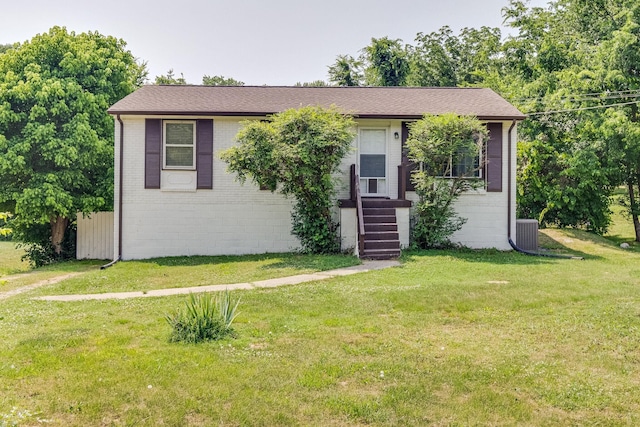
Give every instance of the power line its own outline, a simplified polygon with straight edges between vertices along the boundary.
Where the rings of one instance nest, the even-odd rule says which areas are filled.
[[[605,108],[635,104],[640,103],[640,99],[635,101],[633,101],[622,103],[618,103],[598,106],[584,107],[572,109],[568,109],[551,111],[536,112],[532,113],[527,113],[528,116],[535,116],[539,115],[552,114],[570,112],[588,110]]]
[[[562,96],[556,100],[568,100],[584,98],[589,99],[609,99],[609,96],[613,95],[617,95],[621,98],[625,98],[624,94],[630,97],[640,96],[640,89],[638,90],[610,91],[602,92],[597,92],[581,94],[573,94]],[[547,97],[543,96],[539,97],[522,98],[512,99],[511,102],[544,100]],[[607,95],[604,97],[601,95]]]

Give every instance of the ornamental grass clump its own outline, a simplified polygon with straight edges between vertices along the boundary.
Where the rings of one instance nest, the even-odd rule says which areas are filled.
[[[235,337],[235,332],[231,326],[237,314],[237,309],[240,299],[233,301],[229,292],[215,296],[208,294],[190,295],[183,308],[172,315],[167,315],[166,319],[172,329],[169,341],[174,342],[197,343],[207,341],[218,340],[228,337]]]

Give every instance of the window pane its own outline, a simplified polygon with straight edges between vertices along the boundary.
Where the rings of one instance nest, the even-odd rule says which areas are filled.
[[[193,145],[194,127],[192,123],[166,123],[166,144]]]
[[[385,161],[385,154],[361,154],[360,159],[360,173],[361,177],[384,177],[386,176],[385,172],[386,168]]]
[[[464,154],[460,153],[457,157],[455,162],[453,166],[453,176],[479,176],[479,172],[478,168],[479,164],[479,156],[472,156],[468,154]]]
[[[365,154],[382,154],[386,153],[386,131],[381,129],[380,130],[374,129],[361,129],[360,149],[360,153]]]
[[[189,167],[193,167],[193,147],[166,147],[166,166],[174,166]]]
[[[377,189],[379,194],[387,194],[386,181],[385,179],[377,179]]]

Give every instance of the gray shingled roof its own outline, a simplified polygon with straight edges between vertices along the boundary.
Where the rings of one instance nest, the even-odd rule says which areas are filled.
[[[463,115],[474,115],[481,119],[525,119],[524,115],[492,90],[485,88],[434,88],[412,87],[295,87],[255,86],[232,87],[212,86],[149,85],[142,87],[115,104],[108,110],[110,114],[161,115],[195,115],[262,116],[304,106],[326,106],[335,105],[344,111],[363,118],[420,118],[424,113],[437,114],[452,112]]]

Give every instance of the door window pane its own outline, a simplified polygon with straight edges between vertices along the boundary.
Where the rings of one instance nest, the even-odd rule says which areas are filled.
[[[360,165],[360,175],[363,177],[385,177],[386,163],[384,154],[362,154],[360,157],[361,162]]]
[[[386,153],[386,131],[382,129],[361,129],[360,152],[362,154],[382,154]]]

